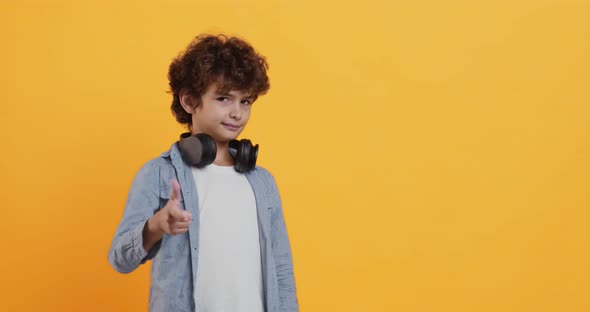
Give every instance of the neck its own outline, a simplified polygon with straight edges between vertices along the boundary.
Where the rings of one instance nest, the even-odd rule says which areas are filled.
[[[214,164],[220,166],[230,166],[234,165],[234,161],[229,151],[229,142],[216,142],[217,148],[217,152]]]

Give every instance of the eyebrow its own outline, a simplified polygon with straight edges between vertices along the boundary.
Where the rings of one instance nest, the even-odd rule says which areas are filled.
[[[219,92],[215,92],[216,95],[219,96],[226,96],[232,98],[233,98],[236,96],[228,93]],[[252,95],[248,95],[243,98],[244,99],[252,99],[255,97]]]

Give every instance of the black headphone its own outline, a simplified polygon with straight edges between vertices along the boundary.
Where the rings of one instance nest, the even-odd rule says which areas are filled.
[[[217,149],[214,139],[209,135],[204,133],[200,133],[193,135],[189,132],[185,132],[180,135],[179,146],[182,158],[187,163],[198,168],[202,168],[213,163],[216,157]],[[235,162],[234,168],[237,172],[244,173],[253,170],[256,166],[256,161],[258,153],[258,144],[254,145],[247,139],[231,140],[228,148],[237,150],[235,154],[230,152]]]

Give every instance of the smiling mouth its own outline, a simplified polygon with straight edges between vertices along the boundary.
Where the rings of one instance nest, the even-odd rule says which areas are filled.
[[[233,130],[237,130],[241,127],[238,125],[234,125],[230,124],[222,123],[226,128]]]

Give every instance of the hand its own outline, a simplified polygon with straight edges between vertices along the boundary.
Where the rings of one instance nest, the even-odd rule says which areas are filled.
[[[172,235],[176,235],[184,233],[188,231],[189,226],[192,222],[192,216],[190,212],[180,209],[180,187],[178,182],[175,179],[171,180],[172,188],[167,204],[156,214],[160,214],[158,225],[159,229],[165,233]]]

